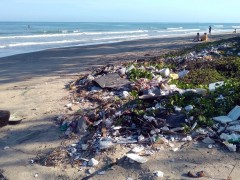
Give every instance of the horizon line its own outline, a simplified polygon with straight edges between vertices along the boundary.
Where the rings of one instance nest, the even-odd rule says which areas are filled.
[[[166,21],[142,21],[144,22],[138,21],[130,21],[132,22],[128,21],[129,22],[121,21],[20,21],[16,20],[16,21],[11,20],[7,21],[2,21],[0,20],[1,23],[7,22],[11,22],[26,23],[24,22],[33,23],[207,23],[214,24],[219,23],[217,24],[221,23],[226,24],[240,23],[240,22],[180,22],[168,21],[170,22]]]

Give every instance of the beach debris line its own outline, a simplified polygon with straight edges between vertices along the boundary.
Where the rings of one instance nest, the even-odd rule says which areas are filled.
[[[66,163],[83,168],[92,167],[96,168],[104,164],[101,159],[95,157],[103,152],[112,152],[120,146],[127,151],[120,157],[131,163],[148,163],[148,157],[162,149],[166,149],[170,151],[181,151],[185,144],[198,140],[205,146],[211,149],[218,143],[230,151],[239,151],[240,139],[239,129],[240,125],[238,110],[240,103],[240,72],[240,60],[237,56],[238,49],[240,49],[240,39],[231,39],[225,42],[211,43],[204,47],[196,47],[180,52],[172,53],[157,57],[152,60],[138,60],[128,63],[107,65],[93,70],[90,74],[83,74],[76,80],[69,84],[71,109],[77,105],[78,111],[60,115],[56,120],[64,137],[72,141],[60,148],[56,149],[44,160],[37,158],[47,166],[55,166]],[[204,176],[203,172],[196,175],[190,172],[189,175],[196,177]],[[159,171],[158,176],[162,175]]]

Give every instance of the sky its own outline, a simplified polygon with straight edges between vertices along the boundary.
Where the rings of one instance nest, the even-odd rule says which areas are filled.
[[[240,0],[1,0],[0,5],[0,21],[34,21],[47,22],[45,21],[54,22],[199,22],[231,22],[240,23],[240,14],[239,10],[240,4]]]

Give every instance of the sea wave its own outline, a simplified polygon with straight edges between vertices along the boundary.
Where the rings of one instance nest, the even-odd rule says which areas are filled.
[[[159,32],[183,32],[196,31],[200,31],[200,29],[173,29],[170,31],[156,31]]]
[[[232,29],[216,29],[218,30],[214,30],[214,32],[232,32],[234,30]]]
[[[168,30],[173,30],[182,29],[184,27],[178,27],[174,28],[165,28]]]
[[[102,35],[117,34],[126,34],[141,33],[145,33],[149,31],[147,30],[136,30],[134,31],[117,31],[103,32],[83,32],[84,34],[89,35]]]
[[[212,25],[216,28],[223,28],[223,25]]]
[[[0,39],[17,39],[34,38],[43,38],[60,37],[68,37],[72,36],[89,35],[103,35],[120,34],[124,34],[145,33],[149,31],[147,30],[137,30],[135,31],[119,31],[101,32],[79,32],[75,31],[72,33],[63,33],[49,34],[45,33],[43,34],[27,35],[9,36],[0,36]],[[61,31],[64,32],[66,31]]]
[[[42,42],[31,42],[15,43],[9,44],[2,46],[0,46],[0,48],[15,47],[23,46],[27,46],[42,45],[56,44],[60,44],[73,43],[86,42],[86,40],[64,40],[60,41],[56,41]]]
[[[20,38],[18,39],[31,38],[42,38],[57,37],[72,36],[82,35],[84,33],[67,33],[69,34],[65,33],[67,34],[45,34],[31,35],[27,35],[11,36],[4,36],[0,37],[0,39],[16,39]]]
[[[118,24],[120,25],[113,25],[111,26],[120,27],[124,27],[128,25]]]
[[[72,40],[68,40],[50,41],[43,41],[41,42],[37,41],[23,42],[19,42],[3,45],[0,46],[0,48],[14,47],[27,46],[45,45],[58,44],[76,43],[85,42],[90,41],[88,42],[95,41],[108,40],[125,39],[136,39],[146,37],[149,35],[147,34],[141,34],[143,35],[129,36],[116,36],[101,38],[90,39]]]
[[[144,35],[130,36],[117,36],[102,38],[100,38],[92,39],[96,41],[103,40],[108,40],[121,39],[136,38],[142,37],[146,37],[149,35],[147,34],[142,34]]]
[[[232,26],[232,28],[237,28],[235,29],[240,28],[240,26]]]

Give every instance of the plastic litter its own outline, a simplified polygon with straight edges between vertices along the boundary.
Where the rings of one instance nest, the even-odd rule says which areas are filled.
[[[188,137],[182,138],[182,139],[183,142],[190,141],[188,142],[192,141],[192,137],[190,136],[186,136]]]
[[[127,177],[126,180],[133,180],[133,178],[129,177]]]
[[[209,84],[209,90],[212,91],[213,91],[217,88],[224,85],[224,81],[220,81],[218,82],[217,82]]]
[[[240,142],[240,134],[236,134],[234,133],[230,134],[222,133],[220,136],[221,139],[227,141],[231,143],[232,141],[232,143],[235,142]]]
[[[140,156],[136,154],[130,153],[126,155],[129,159],[133,159],[132,160],[137,162],[140,163],[145,163],[149,160],[148,159]]]
[[[236,106],[229,112],[227,116],[221,116],[213,117],[213,120],[223,123],[223,124],[228,123],[234,121],[236,121],[240,116],[240,106],[236,105],[238,106]]]
[[[169,78],[176,80],[174,79],[179,79],[179,75],[175,73],[171,73],[169,76],[171,77]]]
[[[214,140],[208,137],[207,137],[201,141],[204,143],[207,144],[214,144],[216,142]]]
[[[83,150],[87,150],[88,146],[87,144],[83,144],[81,145],[82,149]]]
[[[160,74],[164,77],[168,77],[170,74],[170,69],[169,68],[165,68],[161,70],[160,69]]]
[[[90,167],[97,166],[99,163],[99,161],[95,160],[97,159],[91,158],[88,163],[88,166],[92,166]]]
[[[107,172],[105,171],[102,171],[98,172],[98,175],[103,175]]]
[[[175,112],[179,112],[183,109],[181,107],[175,106],[174,108]]]
[[[132,65],[126,69],[126,72],[128,72],[132,70],[133,69],[135,69],[135,67],[136,66]]]
[[[101,140],[99,144],[100,149],[108,149],[112,147],[114,145],[112,141],[110,140]]]
[[[154,174],[158,177],[162,177],[160,178],[164,177],[164,173],[161,171],[155,171]]]
[[[131,151],[134,153],[138,153],[144,150],[145,148],[142,146],[138,146],[134,147]]]
[[[209,149],[212,149],[213,147],[212,143],[211,145],[210,143],[208,146]]]
[[[194,107],[191,105],[189,105],[184,108],[187,112],[191,112],[189,111],[193,110]]]
[[[227,130],[232,131],[240,132],[240,125],[233,125],[235,126],[230,126],[226,128]]]
[[[91,174],[92,174],[96,171],[95,168],[90,168],[89,170],[88,168],[88,173]]]
[[[128,91],[124,91],[122,92],[122,96],[125,100],[128,96],[129,98],[129,94],[130,95]]]
[[[182,78],[188,74],[190,72],[187,70],[182,70],[184,71],[180,71],[178,74],[179,78]]]
[[[227,147],[229,150],[229,151],[234,152],[236,152],[236,147],[237,149],[236,145],[230,143],[226,141],[224,142],[223,142]]]
[[[122,68],[118,71],[119,73],[119,74],[121,77],[125,75],[126,73],[126,68]]]
[[[6,146],[2,149],[6,150],[10,148],[9,146]]]

